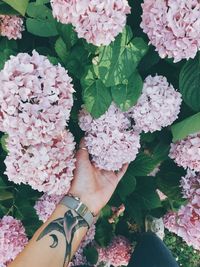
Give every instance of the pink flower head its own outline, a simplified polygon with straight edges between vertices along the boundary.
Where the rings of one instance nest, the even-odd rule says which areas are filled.
[[[34,207],[38,216],[41,221],[46,222],[50,216],[51,216],[59,202],[60,202],[64,195],[49,195],[46,193],[45,192],[37,201]]]
[[[88,42],[98,46],[103,45],[109,45],[114,39],[123,29],[126,24],[126,15],[130,13],[130,7],[127,0],[83,0],[79,1],[75,0],[51,0],[51,3],[54,17],[59,21],[66,24],[68,23],[72,23],[77,33],[79,38],[85,38]]]
[[[0,221],[0,266],[6,266],[10,261],[14,260],[17,255],[23,250],[25,246],[28,242],[28,238],[26,237],[25,230],[21,222],[22,221],[17,220],[10,216],[4,216]]]
[[[74,139],[71,133],[67,131],[63,131],[61,135],[53,138],[48,144],[40,144],[32,146],[25,146],[19,143],[18,139],[10,138],[8,140],[8,148],[9,152],[5,162],[7,168],[5,174],[7,174],[9,180],[19,184],[22,183],[28,184],[34,189],[50,194],[54,194],[61,195],[67,193],[70,188],[71,181],[73,177],[73,171],[75,167],[75,161],[73,152],[75,147]]]
[[[126,24],[126,15],[130,13],[130,7],[127,0],[90,0],[86,9],[81,12],[74,22],[75,29],[77,32],[79,38],[85,38],[88,43],[91,43],[97,46],[104,45],[109,45],[115,38],[123,29]]]
[[[70,113],[73,103],[73,95],[74,90],[71,83],[72,79],[68,75],[65,69],[59,65],[54,67],[45,56],[41,56],[34,50],[32,57],[26,53],[21,53],[7,61],[3,69],[0,73],[0,81],[1,85],[0,98],[0,107],[2,116],[4,130],[8,133],[10,137],[18,137],[23,144],[27,146],[32,145],[51,142],[52,137],[60,134],[65,127],[66,122],[69,118]]]
[[[98,119],[93,119],[90,114],[85,111],[81,111],[79,119],[80,123],[79,124],[82,129],[86,131],[85,139],[85,143],[87,147],[89,152],[92,156],[93,161],[95,165],[101,169],[110,170],[117,170],[121,169],[122,165],[130,162],[134,160],[138,151],[140,147],[140,138],[138,133],[132,130],[129,130],[130,122],[125,113],[124,113],[112,103],[107,112]]]
[[[183,238],[183,239],[189,246],[193,246],[195,249],[200,250],[200,211],[199,213],[200,207],[197,208],[199,209],[194,209],[194,206],[190,203],[189,202],[186,206],[182,206],[180,210],[176,213],[174,213],[170,212],[169,214],[165,215],[164,219],[165,227],[170,231],[174,233]]]
[[[103,262],[108,263],[113,266],[115,267],[122,266],[127,266],[129,262],[131,255],[132,251],[132,247],[130,243],[125,237],[121,236],[117,236],[115,237],[114,237],[109,246],[105,248],[98,248],[99,257],[98,262],[99,263]]]
[[[167,57],[174,58],[174,63],[184,59],[194,58],[196,54],[200,47],[200,4],[198,0],[144,0],[142,7],[143,10],[141,27],[148,36],[151,44],[155,46],[161,58]]]
[[[21,39],[22,37],[22,32],[24,29],[23,23],[23,19],[20,17],[15,15],[9,16],[11,15],[0,15],[0,35],[3,36],[7,37],[9,40],[12,39]]]
[[[200,133],[196,133],[198,134],[194,134],[190,135],[184,139],[175,143],[172,143],[169,155],[179,166],[181,166],[186,169],[187,168],[199,172],[200,170]]]
[[[182,101],[181,98],[181,94],[174,89],[172,85],[169,84],[164,76],[160,76],[156,75],[155,77],[149,76],[146,78],[143,87],[142,95],[140,96],[136,105],[130,109],[129,114],[134,119],[135,123],[135,128],[140,131],[149,132],[153,132],[159,130],[163,127],[170,125],[176,120],[180,111],[180,106]]]

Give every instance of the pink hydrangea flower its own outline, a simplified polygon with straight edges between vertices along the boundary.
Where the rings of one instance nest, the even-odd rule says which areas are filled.
[[[19,184],[22,183],[28,184],[34,189],[52,194],[63,195],[61,194],[67,193],[70,188],[71,181],[73,177],[73,171],[75,167],[74,150],[75,146],[74,139],[71,133],[67,131],[63,131],[61,135],[53,138],[48,144],[40,144],[32,146],[25,146],[19,143],[18,138],[8,138],[8,148],[9,152],[7,158],[6,156],[5,163],[7,168],[5,174],[7,174],[9,180]]]
[[[23,23],[23,19],[21,17],[13,15],[12,16],[8,15],[0,15],[0,35],[3,36],[7,37],[9,40],[12,39],[21,39],[22,37],[22,32],[24,29]]]
[[[172,143],[169,155],[179,166],[181,166],[186,169],[187,168],[199,172],[200,170],[200,133],[196,133],[198,134],[194,134],[190,135],[184,139],[175,143]]]
[[[125,237],[121,236],[118,236],[114,237],[109,246],[105,248],[98,248],[99,258],[98,263],[105,262],[115,267],[122,266],[127,266],[129,262],[131,255],[132,251],[132,247],[130,243]]]
[[[144,0],[142,7],[143,10],[141,26],[144,32],[148,35],[151,44],[155,46],[161,58],[167,57],[174,58],[174,62],[178,62],[182,59],[194,58],[196,54],[200,47],[200,4],[198,0]]]
[[[49,195],[46,193],[45,192],[37,201],[34,207],[38,216],[41,221],[46,222],[50,216],[51,216],[55,209],[58,203],[60,202],[64,195]]]
[[[25,230],[21,222],[22,221],[17,220],[10,216],[4,216],[0,221],[0,266],[5,267],[10,261],[14,260],[17,255],[23,250],[25,246],[28,242],[28,239],[25,233]]]
[[[135,128],[140,131],[149,132],[153,132],[159,130],[163,127],[170,125],[176,120],[180,111],[180,106],[182,101],[181,98],[181,94],[174,89],[172,85],[169,84],[164,76],[160,76],[156,75],[155,77],[149,76],[146,78],[143,87],[142,95],[140,96],[136,105],[130,109],[129,114],[134,119],[135,123]]]
[[[165,227],[170,231],[174,233],[183,238],[183,239],[189,246],[193,246],[195,249],[200,250],[200,207],[197,208],[199,209],[194,209],[194,206],[190,203],[189,202],[186,206],[182,206],[180,210],[176,213],[172,212],[168,213],[164,218]]]
[[[101,169],[110,170],[117,170],[121,169],[122,165],[130,162],[134,160],[138,151],[140,147],[140,139],[139,134],[135,131],[129,130],[130,122],[125,113],[124,113],[112,103],[107,112],[98,119],[93,119],[90,114],[85,111],[80,111],[79,124],[82,129],[86,131],[85,138],[85,143],[87,147],[89,152],[92,156],[93,161],[95,165]]]
[[[185,176],[181,178],[181,185],[183,196],[184,198],[188,199],[199,198],[199,202],[198,205],[200,208],[200,175],[198,172],[197,175],[194,171],[188,170],[186,175]]]
[[[79,38],[85,38],[88,42],[98,46],[103,45],[109,45],[115,38],[123,29],[126,24],[126,15],[130,13],[130,7],[127,0],[88,0],[84,1],[70,0],[52,0],[51,2],[54,16],[59,21],[63,23],[72,23],[77,33]]]
[[[71,109],[73,104],[73,97],[72,95],[74,91],[73,86],[71,83],[72,79],[68,75],[65,69],[59,65],[54,67],[45,56],[41,56],[34,50],[32,57],[26,53],[21,53],[16,56],[12,56],[6,63],[3,70],[0,73],[0,81],[1,85],[0,98],[0,111],[2,115],[3,125],[4,130],[8,133],[10,137],[14,137],[18,136],[19,140],[26,146],[51,142],[52,137],[59,135],[66,126],[66,122],[69,118]]]
[[[84,12],[81,12],[79,16],[75,19],[74,24],[76,30],[79,38],[85,38],[88,43],[91,43],[97,46],[104,45],[109,45],[115,38],[123,29],[126,24],[126,15],[130,13],[130,7],[127,0],[90,0],[88,5]]]

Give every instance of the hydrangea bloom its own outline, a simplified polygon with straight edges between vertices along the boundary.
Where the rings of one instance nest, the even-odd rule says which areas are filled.
[[[6,266],[11,261],[22,251],[26,244],[27,244],[28,240],[25,233],[25,230],[21,222],[22,221],[17,220],[10,216],[4,216],[0,221],[0,266],[2,267]]]
[[[114,39],[123,29],[126,23],[126,15],[130,13],[130,7],[127,0],[88,0],[84,1],[70,0],[52,0],[51,2],[53,11],[53,15],[62,23],[72,23],[74,26],[79,38],[85,38],[88,42],[98,46],[103,45],[109,45]]]
[[[196,54],[200,47],[200,4],[198,0],[145,0],[142,6],[143,11],[142,20],[141,26],[143,30],[149,37],[150,41],[156,48],[161,58],[168,56],[170,58],[174,58],[174,62],[178,62],[182,59],[194,58]]]
[[[130,243],[125,237],[121,236],[118,236],[114,237],[109,246],[105,248],[98,248],[99,256],[99,258],[98,263],[103,262],[107,262],[113,266],[115,267],[122,266],[127,266],[129,262],[131,256],[132,248]]]
[[[51,216],[57,205],[60,202],[64,195],[49,195],[46,193],[45,192],[37,201],[34,207],[38,216],[41,221],[46,222],[50,216]]]
[[[186,176],[182,177],[181,180],[181,185],[183,196],[184,198],[189,199],[190,199],[191,202],[194,199],[199,199],[198,203],[192,203],[198,205],[200,208],[200,175],[199,173],[197,174],[193,171],[188,170]]]
[[[124,163],[128,163],[134,160],[138,151],[140,147],[140,143],[139,142],[140,138],[138,133],[132,130],[129,130],[130,122],[125,113],[124,113],[112,103],[107,112],[98,119],[93,119],[89,113],[84,110],[80,112],[79,124],[82,129],[86,131],[85,139],[85,143],[87,147],[89,152],[92,156],[93,161],[97,167],[101,169],[110,170],[119,170]]]
[[[32,57],[26,53],[21,53],[7,61],[3,69],[0,73],[0,81],[1,85],[0,100],[1,113],[3,118],[3,127],[10,137],[18,137],[24,145],[33,145],[38,143],[51,141],[52,137],[61,133],[65,126],[70,114],[71,108],[73,104],[73,98],[72,93],[75,92],[71,83],[72,79],[68,75],[65,69],[59,65],[54,67],[45,56],[41,56],[34,50]]]
[[[21,17],[13,15],[12,16],[8,15],[0,15],[0,35],[3,36],[7,37],[9,40],[12,39],[21,39],[22,37],[22,32],[24,29],[23,24],[23,20]]]
[[[196,133],[198,134],[194,134],[190,135],[184,139],[175,143],[172,143],[169,155],[179,166],[181,166],[186,169],[187,168],[199,172],[200,170],[200,133]]]
[[[194,209],[194,206],[189,203],[185,206],[181,206],[183,207],[177,212],[179,213],[170,212],[166,215],[165,215],[164,219],[165,227],[170,231],[174,233],[183,238],[184,241],[190,246],[190,245],[194,247],[195,249],[200,250],[200,207],[197,208],[199,209]]]
[[[159,130],[163,127],[170,125],[176,120],[180,111],[181,99],[181,94],[174,89],[172,85],[169,84],[164,76],[160,76],[156,75],[155,77],[149,76],[146,78],[143,87],[142,95],[139,98],[137,103],[134,107],[130,109],[129,114],[134,119],[135,123],[135,128],[141,131],[148,132],[153,132]]]
[[[73,177],[73,171],[75,167],[75,160],[73,156],[73,152],[75,147],[74,139],[71,133],[67,131],[63,131],[61,135],[54,138],[47,144],[40,144],[33,146],[25,146],[19,143],[17,138],[8,138],[8,148],[9,152],[5,162],[7,168],[5,174],[7,174],[9,180],[19,184],[22,183],[27,183],[34,189],[45,192],[49,194],[55,194],[60,195],[65,193],[69,191],[71,181]]]

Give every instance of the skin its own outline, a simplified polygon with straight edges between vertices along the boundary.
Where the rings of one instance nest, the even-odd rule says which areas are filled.
[[[69,261],[76,251],[81,241],[89,228],[84,223],[80,224],[81,218],[79,218],[75,212],[62,205],[59,204],[52,215],[47,222],[38,229],[26,247],[8,267],[59,267],[68,266]],[[89,209],[96,216],[108,202],[117,186],[118,183],[125,173],[127,169],[128,165],[124,165],[120,171],[116,173],[114,172],[101,170],[95,167],[90,161],[88,152],[84,147],[84,141],[82,140],[80,144],[80,148],[76,154],[76,169],[75,169],[73,182],[69,193],[80,198],[80,199]],[[50,232],[46,233],[50,225],[54,225],[58,220],[70,222],[70,216],[77,217],[77,227],[74,233],[63,228],[63,233],[55,228]],[[70,254],[65,252],[70,250]]]

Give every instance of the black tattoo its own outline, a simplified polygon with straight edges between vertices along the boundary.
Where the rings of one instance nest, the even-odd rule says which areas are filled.
[[[55,220],[48,224],[46,228],[42,231],[37,240],[38,241],[53,231],[57,231],[64,235],[66,242],[66,247],[63,266],[64,267],[66,263],[69,263],[71,259],[71,255],[72,243],[75,233],[79,228],[88,226],[86,222],[83,218],[78,215],[79,216],[74,216],[71,210],[70,210],[65,213],[65,214],[63,218],[59,218]],[[51,245],[50,244],[50,248],[55,248],[59,245],[59,240],[56,234],[51,234],[48,236],[52,237],[53,241]]]

